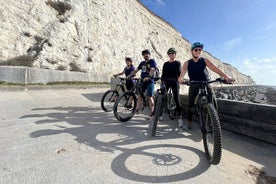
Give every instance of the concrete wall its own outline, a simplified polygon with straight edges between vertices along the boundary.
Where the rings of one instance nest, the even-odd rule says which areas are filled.
[[[241,102],[237,101],[223,100],[218,99],[219,114],[222,128],[228,130],[259,139],[265,141],[276,144],[276,106],[272,105],[264,105],[252,103]],[[188,96],[182,94],[180,97],[184,113],[184,117],[187,114]]]
[[[53,82],[74,81],[95,82],[109,82],[109,77],[108,77],[104,75],[87,72],[88,73],[80,72],[62,71],[45,69],[35,68],[26,67],[12,66],[0,66],[0,81],[8,82],[13,83],[25,84],[40,83],[45,84]]]

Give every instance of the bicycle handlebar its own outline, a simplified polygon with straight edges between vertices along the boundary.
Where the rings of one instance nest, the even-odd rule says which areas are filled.
[[[154,81],[157,81],[161,79],[162,80],[175,81],[177,82],[178,81],[177,78],[166,78],[158,77],[153,78],[156,80]]]
[[[194,84],[208,84],[216,82],[227,84],[233,84],[231,82],[227,82],[225,79],[221,78],[218,78],[214,80],[204,81],[193,80],[189,81],[185,81],[183,84],[189,85]]]

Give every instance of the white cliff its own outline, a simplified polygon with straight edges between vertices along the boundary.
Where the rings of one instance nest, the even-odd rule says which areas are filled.
[[[190,43],[175,29],[170,24],[151,12],[137,0],[83,0],[79,1],[73,0],[49,0],[45,1],[41,0],[0,0],[0,62],[5,63],[11,62],[14,60],[31,61],[33,67],[54,70],[70,70],[70,66],[77,66],[81,71],[91,73],[94,77],[94,82],[98,82],[109,81],[110,76],[114,73],[121,71],[125,65],[124,58],[127,56],[133,57],[136,67],[142,59],[141,51],[146,48],[152,50],[152,55],[156,60],[160,69],[168,58],[166,52],[169,47],[174,47],[178,50],[177,57],[182,63],[190,58]],[[236,79],[238,84],[253,84],[251,77],[242,74],[234,67],[229,64],[225,64],[207,52],[202,54],[213,61],[221,69]],[[211,77],[217,77],[212,72]]]

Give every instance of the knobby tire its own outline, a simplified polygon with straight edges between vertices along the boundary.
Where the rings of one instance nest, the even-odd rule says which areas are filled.
[[[208,104],[204,104],[202,110],[200,114],[201,118],[201,120],[203,123],[203,127],[202,131],[203,141],[205,151],[207,159],[210,164],[216,165],[220,163],[222,152],[222,138],[221,127],[219,117],[217,112],[213,104],[209,103]],[[211,148],[209,144],[208,145],[209,141],[212,141],[213,146]]]
[[[103,94],[103,95],[101,99],[101,108],[106,112],[111,112],[113,110],[113,106],[115,102],[115,100],[116,100],[119,95],[119,93],[115,90],[109,90],[107,91]],[[114,102],[111,102],[112,98],[114,101]],[[108,98],[110,99],[105,99]],[[109,105],[110,107],[107,106]],[[108,103],[110,104],[107,104]]]
[[[114,109],[113,110],[115,118],[120,121],[123,122],[130,120],[134,115],[136,111],[137,103],[137,99],[135,94],[131,92],[126,92],[124,93],[118,97],[114,105]],[[127,106],[129,101],[132,101],[131,106],[132,107],[129,107]],[[124,117],[121,113],[121,110],[123,110],[125,113]]]
[[[173,95],[172,93],[168,93],[167,98],[167,108],[169,117],[171,120],[175,119],[175,114],[176,106]]]
[[[163,96],[161,95],[157,95],[156,99],[155,112],[154,116],[153,117],[150,121],[148,131],[149,129],[148,134],[154,137],[156,136],[156,132],[157,126],[160,116],[162,112],[163,106]]]

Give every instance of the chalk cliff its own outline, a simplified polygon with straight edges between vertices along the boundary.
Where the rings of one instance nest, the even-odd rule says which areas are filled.
[[[174,47],[178,50],[177,57],[182,63],[186,60],[190,58],[190,43],[174,28],[166,21],[151,12],[137,0],[83,0],[79,1],[69,0],[23,0],[19,1],[15,0],[0,0],[0,62],[5,63],[11,62],[14,60],[25,60],[32,61],[32,67],[44,68],[52,70],[70,70],[70,67],[76,66],[82,71],[92,73],[97,76],[96,82],[105,81],[109,81],[110,76],[121,71],[125,65],[124,58],[130,55],[134,60],[136,67],[142,59],[141,51],[146,48],[152,50],[152,57],[156,59],[159,67],[162,68],[163,63],[168,59],[166,52],[169,47]],[[231,76],[235,78],[239,84],[253,84],[254,82],[251,77],[242,74],[234,67],[229,64],[225,64],[207,52],[203,52],[203,56],[209,58],[220,68]],[[212,78],[217,76],[213,73],[211,73]]]

